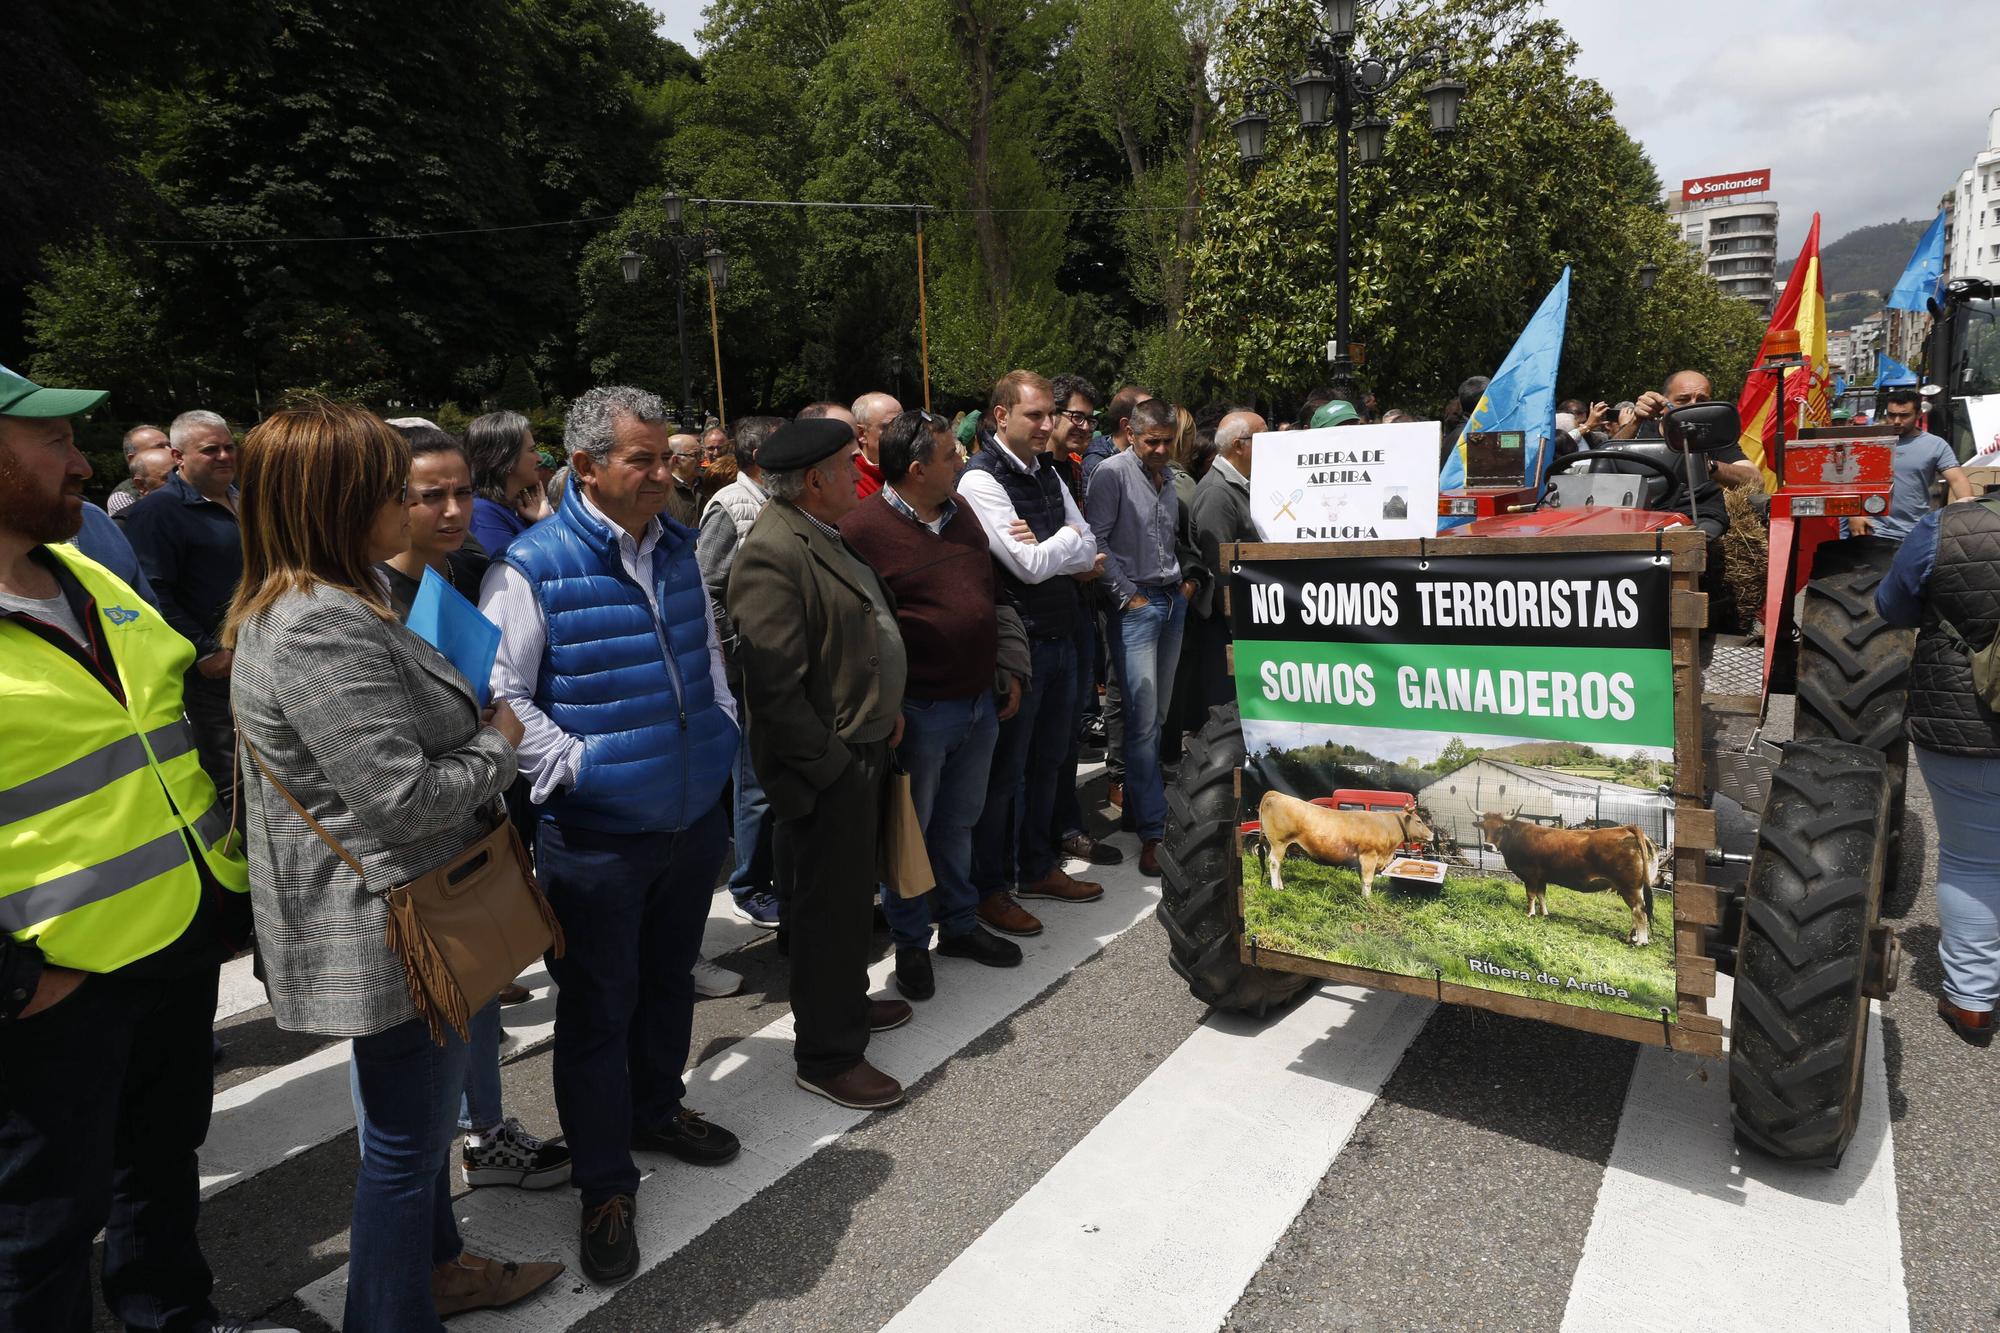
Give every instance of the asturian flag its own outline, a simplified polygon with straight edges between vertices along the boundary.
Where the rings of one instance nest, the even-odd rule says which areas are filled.
[[[1464,433],[1491,431],[1521,431],[1524,435],[1527,485],[1539,486],[1547,472],[1555,430],[1556,381],[1564,338],[1571,273],[1567,265],[1491,379],[1484,394],[1465,424]],[[1440,490],[1453,490],[1465,486],[1465,452],[1462,434],[1441,468]],[[1439,526],[1454,526],[1471,520],[1445,518]]]
[[[1737,403],[1743,427],[1739,443],[1743,453],[1763,470],[1767,490],[1775,490],[1776,475],[1767,463],[1776,420],[1777,373],[1761,368],[1774,343],[1774,333],[1795,329],[1806,366],[1787,368],[1784,375],[1786,439],[1795,439],[1801,427],[1830,425],[1831,372],[1828,361],[1824,282],[1819,253],[1820,216],[1815,213],[1807,238],[1775,310]]]

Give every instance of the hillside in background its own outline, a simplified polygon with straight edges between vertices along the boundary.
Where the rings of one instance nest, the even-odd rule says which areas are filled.
[[[1873,290],[1885,296],[1900,276],[1930,220],[1903,220],[1861,227],[1821,247],[1825,290],[1831,298],[1840,293]],[[1782,261],[1777,273],[1780,280],[1788,279],[1794,260]],[[1859,313],[1864,315],[1882,307],[1878,300]]]

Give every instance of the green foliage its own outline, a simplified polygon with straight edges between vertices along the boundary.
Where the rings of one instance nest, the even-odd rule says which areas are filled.
[[[510,359],[496,395],[496,404],[499,408],[526,413],[542,407],[543,394],[525,357],[517,355]]]
[[[1374,15],[1363,30],[1368,40],[1401,51],[1449,41],[1452,71],[1469,83],[1457,137],[1443,143],[1430,134],[1419,76],[1399,87],[1379,107],[1392,121],[1382,166],[1355,170],[1352,207],[1353,339],[1366,345],[1364,375],[1384,403],[1429,412],[1468,374],[1492,372],[1566,263],[1574,269],[1562,392],[1618,398],[1655,383],[1673,365],[1701,365],[1721,387],[1739,378],[1755,348],[1742,305],[1730,303],[1698,272],[1657,208],[1657,175],[1611,114],[1610,96],[1572,70],[1577,47],[1552,20],[1533,20],[1530,0],[1445,0],[1424,10]],[[1215,342],[1217,378],[1286,398],[1322,379],[1335,308],[1335,172],[1332,152],[1314,150],[1282,113],[1273,120],[1269,160],[1253,178],[1240,170],[1228,135],[1210,135],[1203,165],[1204,231],[1196,250],[1190,322]],[[1238,105],[1251,81],[1295,63],[1309,6],[1296,0],[1246,0],[1224,25],[1219,67],[1225,106]],[[1663,267],[1654,291],[1639,292],[1635,272],[1647,258]]]
[[[159,298],[129,256],[98,235],[74,248],[50,247],[42,253],[41,266],[46,278],[30,286],[25,321],[37,350],[27,363],[27,373],[39,382],[54,386],[102,388],[112,391],[113,412],[137,414],[169,400],[169,367],[160,354],[161,317]]]
[[[121,411],[158,415],[199,403],[243,419],[299,388],[387,404],[535,405],[614,378],[683,396],[676,307],[685,304],[687,396],[735,416],[888,387],[922,403],[916,217],[910,212],[691,205],[685,222],[729,255],[729,282],[714,303],[723,382],[719,395],[705,275],[696,257],[677,290],[659,188],[670,181],[688,197],[924,205],[930,383],[939,406],[976,405],[1006,369],[1078,370],[1107,388],[1136,381],[1189,404],[1219,397],[1291,400],[1321,378],[1333,307],[1332,159],[1281,127],[1262,175],[1244,178],[1227,127],[1252,77],[1288,74],[1300,62],[1312,0],[711,0],[701,61],[656,35],[654,13],[638,0],[247,0],[160,6],[129,0],[34,6],[16,45],[47,97],[0,99],[63,162],[41,163],[0,145],[12,193],[0,289],[0,358],[17,310],[34,368],[115,389]],[[1701,275],[1657,207],[1658,178],[1596,85],[1573,74],[1573,45],[1526,0],[1435,0],[1371,9],[1365,40],[1402,50],[1449,38],[1453,67],[1472,86],[1457,142],[1432,140],[1415,77],[1396,91],[1385,168],[1358,176],[1354,204],[1355,330],[1383,403],[1427,411],[1469,372],[1490,372],[1565,262],[1576,268],[1563,391],[1625,397],[1690,364],[1732,392],[1762,328]],[[624,283],[617,258],[630,245],[648,259],[637,284]],[[1656,289],[1641,295],[1632,274],[1648,258],[1662,269]]]
[[[1271,890],[1257,855],[1243,857],[1244,929],[1263,948],[1428,980],[1440,972],[1445,982],[1655,1019],[1662,1007],[1674,1010],[1673,897],[1670,891],[1655,890],[1655,911],[1646,948],[1630,946],[1631,914],[1622,899],[1612,892],[1580,893],[1558,885],[1547,888],[1548,918],[1528,918],[1523,885],[1510,877],[1451,875],[1439,896],[1406,896],[1378,872],[1372,897],[1362,898],[1356,870],[1322,866],[1296,852],[1283,863],[1284,892]],[[1468,964],[1472,957],[1511,970],[1560,978],[1556,987],[1475,973]],[[1629,1000],[1565,986],[1568,978],[1626,989]]]

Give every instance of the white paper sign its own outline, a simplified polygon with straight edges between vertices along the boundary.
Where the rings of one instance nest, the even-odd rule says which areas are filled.
[[[1437,535],[1440,427],[1436,422],[1331,427],[1300,431],[1262,433],[1253,437],[1251,497],[1252,518],[1266,541],[1297,542],[1429,537]]]

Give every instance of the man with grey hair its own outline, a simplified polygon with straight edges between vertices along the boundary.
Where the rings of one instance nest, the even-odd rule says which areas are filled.
[[[581,1268],[594,1282],[619,1282],[636,1271],[634,1148],[704,1165],[726,1162],[739,1151],[736,1137],[682,1104],[694,999],[693,969],[728,832],[721,798],[741,737],[691,529],[661,521],[673,483],[667,412],[655,394],[619,385],[592,389],[572,403],[564,432],[573,481],[557,513],[514,538],[484,580],[480,608],[503,632],[491,679],[493,698],[508,701],[523,724],[518,766],[543,814],[536,851],[538,877],[564,929],[566,952],[549,964],[558,988],[553,1076],[558,1113],[573,1154],[572,1181],[582,1194]]]
[[[771,502],[763,509],[738,551],[727,598],[735,622],[754,766],[776,820],[774,851],[790,953],[797,1084],[808,1091],[857,1109],[879,1109],[901,1100],[903,1087],[864,1058],[871,1034],[908,1023],[912,1009],[904,1000],[870,1000],[868,980],[881,807],[890,753],[902,739],[907,659],[893,597],[838,531],[837,523],[856,507],[851,430],[833,419],[791,422],[774,433],[759,453]]]
[[[170,626],[196,645],[196,660],[185,679],[184,702],[202,764],[228,808],[236,789],[235,730],[229,707],[229,687],[234,655],[221,644],[221,630],[243,570],[243,544],[234,485],[236,447],[227,421],[215,412],[197,409],[181,413],[171,421],[167,437],[179,468],[161,487],[124,509],[119,517]]]
[[[863,394],[855,400],[851,408],[856,434],[855,466],[857,475],[856,499],[865,499],[880,490],[883,484],[883,475],[880,464],[880,441],[883,430],[903,412],[902,406],[896,398],[885,392],[876,391]]]
[[[1199,590],[1191,606],[1187,631],[1194,639],[1194,662],[1198,675],[1192,696],[1205,718],[1209,709],[1235,698],[1227,655],[1232,632],[1220,589],[1221,545],[1262,540],[1252,518],[1249,486],[1253,437],[1269,428],[1255,411],[1230,411],[1218,424],[1215,436],[1217,451],[1213,464],[1197,486],[1190,507],[1190,521],[1204,565],[1217,575]]]
[[[157,426],[149,423],[141,423],[128,429],[122,438],[122,451],[129,470],[136,455],[142,451],[156,448],[167,449],[170,443],[167,433]],[[134,483],[138,475],[135,470],[131,477],[119,483],[107,499],[106,510],[114,516],[149,492],[140,488]]]
[[[161,488],[175,469],[175,458],[172,450],[163,443],[156,447],[145,447],[127,456],[128,477],[107,499],[106,509],[114,518],[144,497]]]

